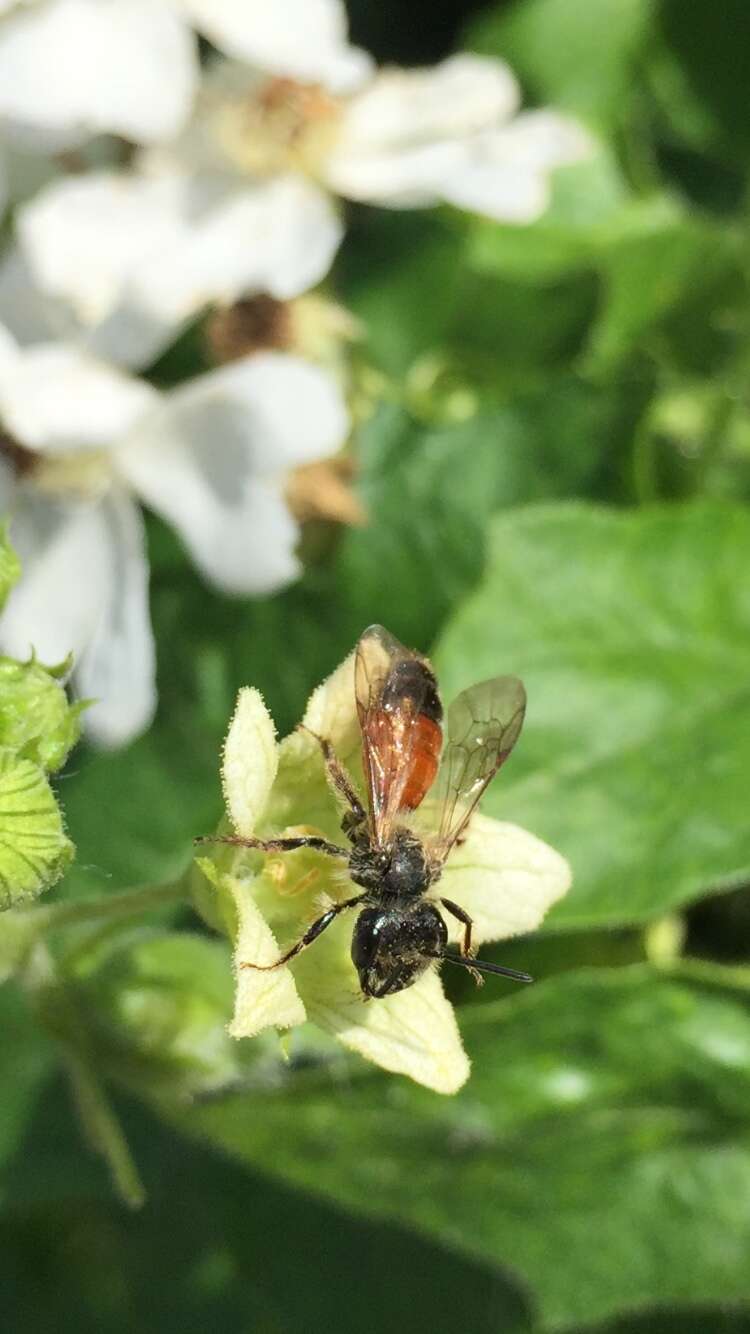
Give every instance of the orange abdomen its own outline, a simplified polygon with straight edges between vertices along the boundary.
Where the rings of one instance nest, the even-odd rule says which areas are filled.
[[[440,725],[424,714],[420,714],[415,724],[415,742],[409,765],[409,769],[400,804],[403,810],[415,810],[421,803],[435,780],[439,765],[442,743],[442,731]]]

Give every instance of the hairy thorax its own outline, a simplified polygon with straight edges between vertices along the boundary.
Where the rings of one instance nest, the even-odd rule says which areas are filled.
[[[423,894],[431,883],[431,876],[423,845],[411,831],[405,828],[396,829],[394,837],[389,847],[381,850],[372,847],[368,839],[355,842],[349,861],[349,875],[354,882],[377,895],[379,899],[407,900]]]

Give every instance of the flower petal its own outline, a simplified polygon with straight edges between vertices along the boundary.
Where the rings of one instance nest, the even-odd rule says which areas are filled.
[[[58,150],[84,142],[89,136],[108,131],[145,144],[176,135],[189,115],[197,79],[197,58],[193,36],[170,5],[147,0],[45,0],[7,16],[0,28],[0,115],[9,130],[30,148]]]
[[[572,118],[548,109],[521,113],[509,124],[487,132],[482,138],[485,153],[496,162],[539,171],[548,171],[560,166],[572,164],[590,155],[594,146],[593,139],[581,124]]]
[[[367,91],[352,99],[339,141],[327,165],[327,178],[331,187],[350,197],[388,204],[430,203],[440,198],[441,186],[462,159],[456,150],[469,138],[507,118],[516,108],[519,96],[516,80],[504,62],[472,55],[457,55],[428,70],[387,70],[378,74]]]
[[[15,339],[11,333],[4,325],[0,324],[0,386],[7,380],[12,379],[19,361],[19,350]]]
[[[10,538],[22,564],[22,577],[10,595],[0,621],[0,642],[4,652],[22,659],[34,651],[44,663],[62,662],[71,652],[79,658],[91,639],[107,588],[108,545],[106,528],[98,505],[56,500],[22,485],[17,488],[15,508],[11,516]]]
[[[549,111],[522,114],[510,125],[483,134],[467,145],[464,159],[446,179],[442,188],[442,198],[456,206],[485,214],[495,220],[523,224],[535,221],[547,208],[550,193],[549,174],[556,167],[573,163],[590,153],[592,141],[580,125],[568,118]]]
[[[149,611],[148,588],[149,572],[142,519],[138,508],[127,495],[112,491],[99,506],[108,541],[107,562],[107,585],[89,641],[75,668],[75,678],[80,696],[96,701],[84,713],[84,724],[89,735],[100,745],[110,747],[122,745],[136,737],[149,725],[156,707],[155,650]],[[83,582],[88,575],[81,570],[77,578]]]
[[[451,853],[438,889],[466,910],[473,919],[477,942],[499,940],[531,931],[539,925],[551,906],[566,893],[571,883],[571,868],[565,859],[545,843],[516,825],[500,822],[477,813],[472,818],[466,839]],[[448,919],[453,937],[458,938],[462,928]]]
[[[222,783],[225,800],[232,823],[238,834],[249,837],[255,833],[268,801],[278,768],[278,750],[275,726],[259,691],[249,686],[240,690],[224,748],[222,763]]]
[[[342,226],[329,200],[316,186],[298,177],[284,177],[259,187],[238,189],[232,181],[206,172],[193,176],[174,171],[149,176],[131,172],[100,172],[54,182],[16,214],[22,262],[44,299],[63,304],[70,321],[99,353],[125,365],[147,365],[176,335],[180,328],[213,301],[229,302],[260,290],[284,300],[297,295],[322,279],[328,271],[342,236]],[[0,313],[7,304],[0,291]]]
[[[33,449],[52,453],[81,448],[103,448],[118,440],[157,399],[156,391],[143,382],[134,379],[96,360],[74,347],[61,344],[46,344],[33,347],[19,356],[13,374],[0,379],[0,415],[6,427],[19,442]]]
[[[438,973],[428,972],[407,990],[381,1000],[369,1002],[342,989],[313,990],[308,986],[303,993],[309,1017],[322,1028],[337,1037],[347,1047],[390,1072],[407,1075],[416,1082],[441,1094],[454,1094],[466,1081],[470,1072],[470,1064],[463,1047],[453,1009],[445,997]]]
[[[298,530],[283,501],[281,476],[294,464],[335,452],[342,445],[349,423],[340,390],[326,373],[285,354],[268,353],[251,357],[201,377],[171,394],[161,407],[138,426],[131,439],[117,453],[117,467],[147,503],[176,527],[202,572],[219,587],[233,593],[270,591],[295,577],[298,569],[293,552]]]
[[[149,720],[155,703],[153,642],[148,618],[147,585],[148,575],[140,516],[128,498],[113,495],[95,504],[56,500],[22,485],[18,490],[9,532],[22,562],[22,576],[11,595],[0,620],[0,645],[10,655],[25,659],[33,650],[42,661],[56,663],[73,653],[79,694],[99,696],[101,702],[85,712],[84,723],[95,739],[106,745],[120,744],[140,732]]]
[[[236,982],[235,1007],[229,1031],[234,1038],[251,1037],[270,1027],[284,1029],[304,1022],[306,1013],[290,969],[286,966],[267,971],[240,967],[243,962],[272,963],[279,957],[279,947],[271,930],[253,901],[251,884],[224,873],[220,879],[233,898],[237,916],[237,930],[234,955]]]
[[[16,227],[20,248],[32,279],[48,298],[65,302],[82,332],[94,328],[111,317],[125,298],[127,285],[154,259],[169,257],[184,243],[186,192],[183,178],[166,174],[154,180],[127,172],[100,171],[56,180],[16,213]],[[155,320],[158,312],[147,303],[142,318]]]
[[[315,689],[308,703],[303,720],[304,727],[328,740],[339,757],[345,760],[361,745],[361,739],[356,708],[354,670],[355,653],[351,653],[325,681]]]
[[[18,244],[11,245],[0,262],[0,319],[22,345],[44,342],[60,337],[64,338],[75,337],[78,331],[70,311],[61,303],[54,301],[37,286]]]
[[[165,288],[176,292],[183,307],[187,300],[191,312],[210,302],[233,300],[240,296],[263,292],[282,300],[292,299],[314,286],[327,275],[343,235],[343,226],[329,199],[318,187],[299,176],[283,176],[253,188],[227,190],[216,200],[216,183],[197,175],[191,182],[192,214],[187,220],[184,250],[170,266],[168,257],[162,260],[162,271],[143,275],[144,297],[151,288],[151,300],[165,304]],[[202,191],[207,197],[202,213],[195,211]]]
[[[313,83],[321,83],[335,91],[348,91],[358,86],[369,74],[373,64],[366,53],[348,44],[346,12],[342,0],[181,0],[194,23],[218,46],[233,56],[272,73]]]

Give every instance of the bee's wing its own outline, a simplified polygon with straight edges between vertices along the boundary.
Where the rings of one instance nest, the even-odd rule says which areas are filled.
[[[520,733],[525,713],[526,697],[523,685],[517,677],[505,676],[480,683],[461,693],[450,706],[447,716],[447,739],[442,757],[439,775],[430,797],[430,806],[437,819],[437,830],[426,840],[433,860],[439,864],[443,862],[467,825],[472,813],[490,781],[509,755]]]
[[[355,660],[355,695],[363,745],[363,765],[368,795],[371,835],[375,846],[383,847],[390,841],[393,825],[403,807],[403,797],[414,761],[421,709],[430,690],[436,690],[434,676],[423,658],[407,649],[381,626],[375,625],[365,630],[358,643]],[[409,691],[393,689],[406,665],[408,675]]]

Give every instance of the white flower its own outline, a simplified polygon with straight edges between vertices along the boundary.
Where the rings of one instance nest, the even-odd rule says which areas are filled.
[[[295,33],[287,31],[274,67],[270,40],[263,71],[228,60],[218,61],[208,70],[191,124],[171,151],[181,162],[195,166],[222,162],[226,168],[255,178],[289,170],[301,171],[332,192],[351,199],[398,208],[423,207],[446,202],[512,223],[528,223],[541,215],[548,202],[550,172],[556,167],[575,161],[589,152],[590,140],[578,123],[551,110],[517,115],[521,95],[514,75],[501,60],[459,53],[434,67],[414,70],[386,69],[374,72],[365,85],[346,95],[334,92],[321,81],[289,77],[289,47]]]
[[[258,185],[208,172],[191,175],[172,170],[150,176],[134,172],[101,171],[56,180],[16,213],[17,244],[0,269],[0,316],[22,343],[49,337],[75,338],[94,353],[134,369],[151,363],[204,308],[261,292],[282,300],[293,298],[319,282],[328,271],[342,236],[341,224],[331,203],[309,181],[289,174]]]
[[[95,134],[112,133],[140,143],[153,143],[178,133],[189,115],[197,83],[198,67],[194,35],[180,14],[165,0],[39,0],[35,3],[6,4],[4,17],[0,17],[0,127],[22,146],[33,151],[58,151],[78,146]]]
[[[181,130],[189,116],[199,76],[195,27],[220,48],[262,68],[280,69],[291,77],[323,82],[335,88],[351,88],[367,74],[370,58],[347,44],[345,12],[340,0],[207,0],[32,0],[0,0],[0,127],[28,151],[58,151],[78,146],[96,134],[111,133],[145,145],[172,138]]]
[[[341,394],[326,373],[279,352],[259,355],[198,378],[165,395],[65,344],[42,344],[22,351],[0,326],[0,514],[12,513],[11,534],[24,570],[0,620],[0,646],[19,658],[34,650],[43,661],[57,662],[74,653],[77,692],[100,701],[86,714],[89,729],[102,744],[119,745],[147,726],[155,705],[154,650],[148,614],[148,573],[139,498],[173,525],[204,576],[229,594],[268,593],[294,578],[298,572],[294,549],[298,533],[283,496],[288,470],[338,451],[345,439],[349,423]]]
[[[456,1093],[468,1077],[469,1067],[455,1019],[436,972],[428,972],[408,989],[379,1000],[364,1001],[350,956],[352,920],[345,914],[290,964],[267,972],[240,967],[245,962],[272,963],[278,956],[280,943],[291,944],[320,910],[319,896],[341,900],[354,892],[345,875],[324,855],[306,850],[266,856],[217,844],[211,856],[198,861],[219,895],[220,912],[233,926],[237,986],[231,1032],[236,1037],[251,1037],[269,1027],[288,1028],[309,1019],[366,1058],[444,1094]],[[340,843],[339,816],[326,781],[319,745],[309,731],[297,731],[277,744],[273,723],[257,689],[241,690],[224,752],[223,783],[229,816],[238,834],[263,837],[315,831]],[[475,815],[465,841],[448,858],[439,889],[471,914],[478,942],[497,940],[533,930],[570,885],[570,867],[554,850],[518,827]],[[307,727],[330,741],[340,759],[361,775],[361,743],[355,708],[352,656],[312,696],[303,720]],[[460,929],[452,922],[454,941]]]
[[[348,91],[360,84],[371,73],[372,62],[368,54],[348,44],[346,10],[342,0],[258,0],[181,0],[195,24],[219,47],[231,55],[259,69],[307,83],[319,84],[335,91]]]

